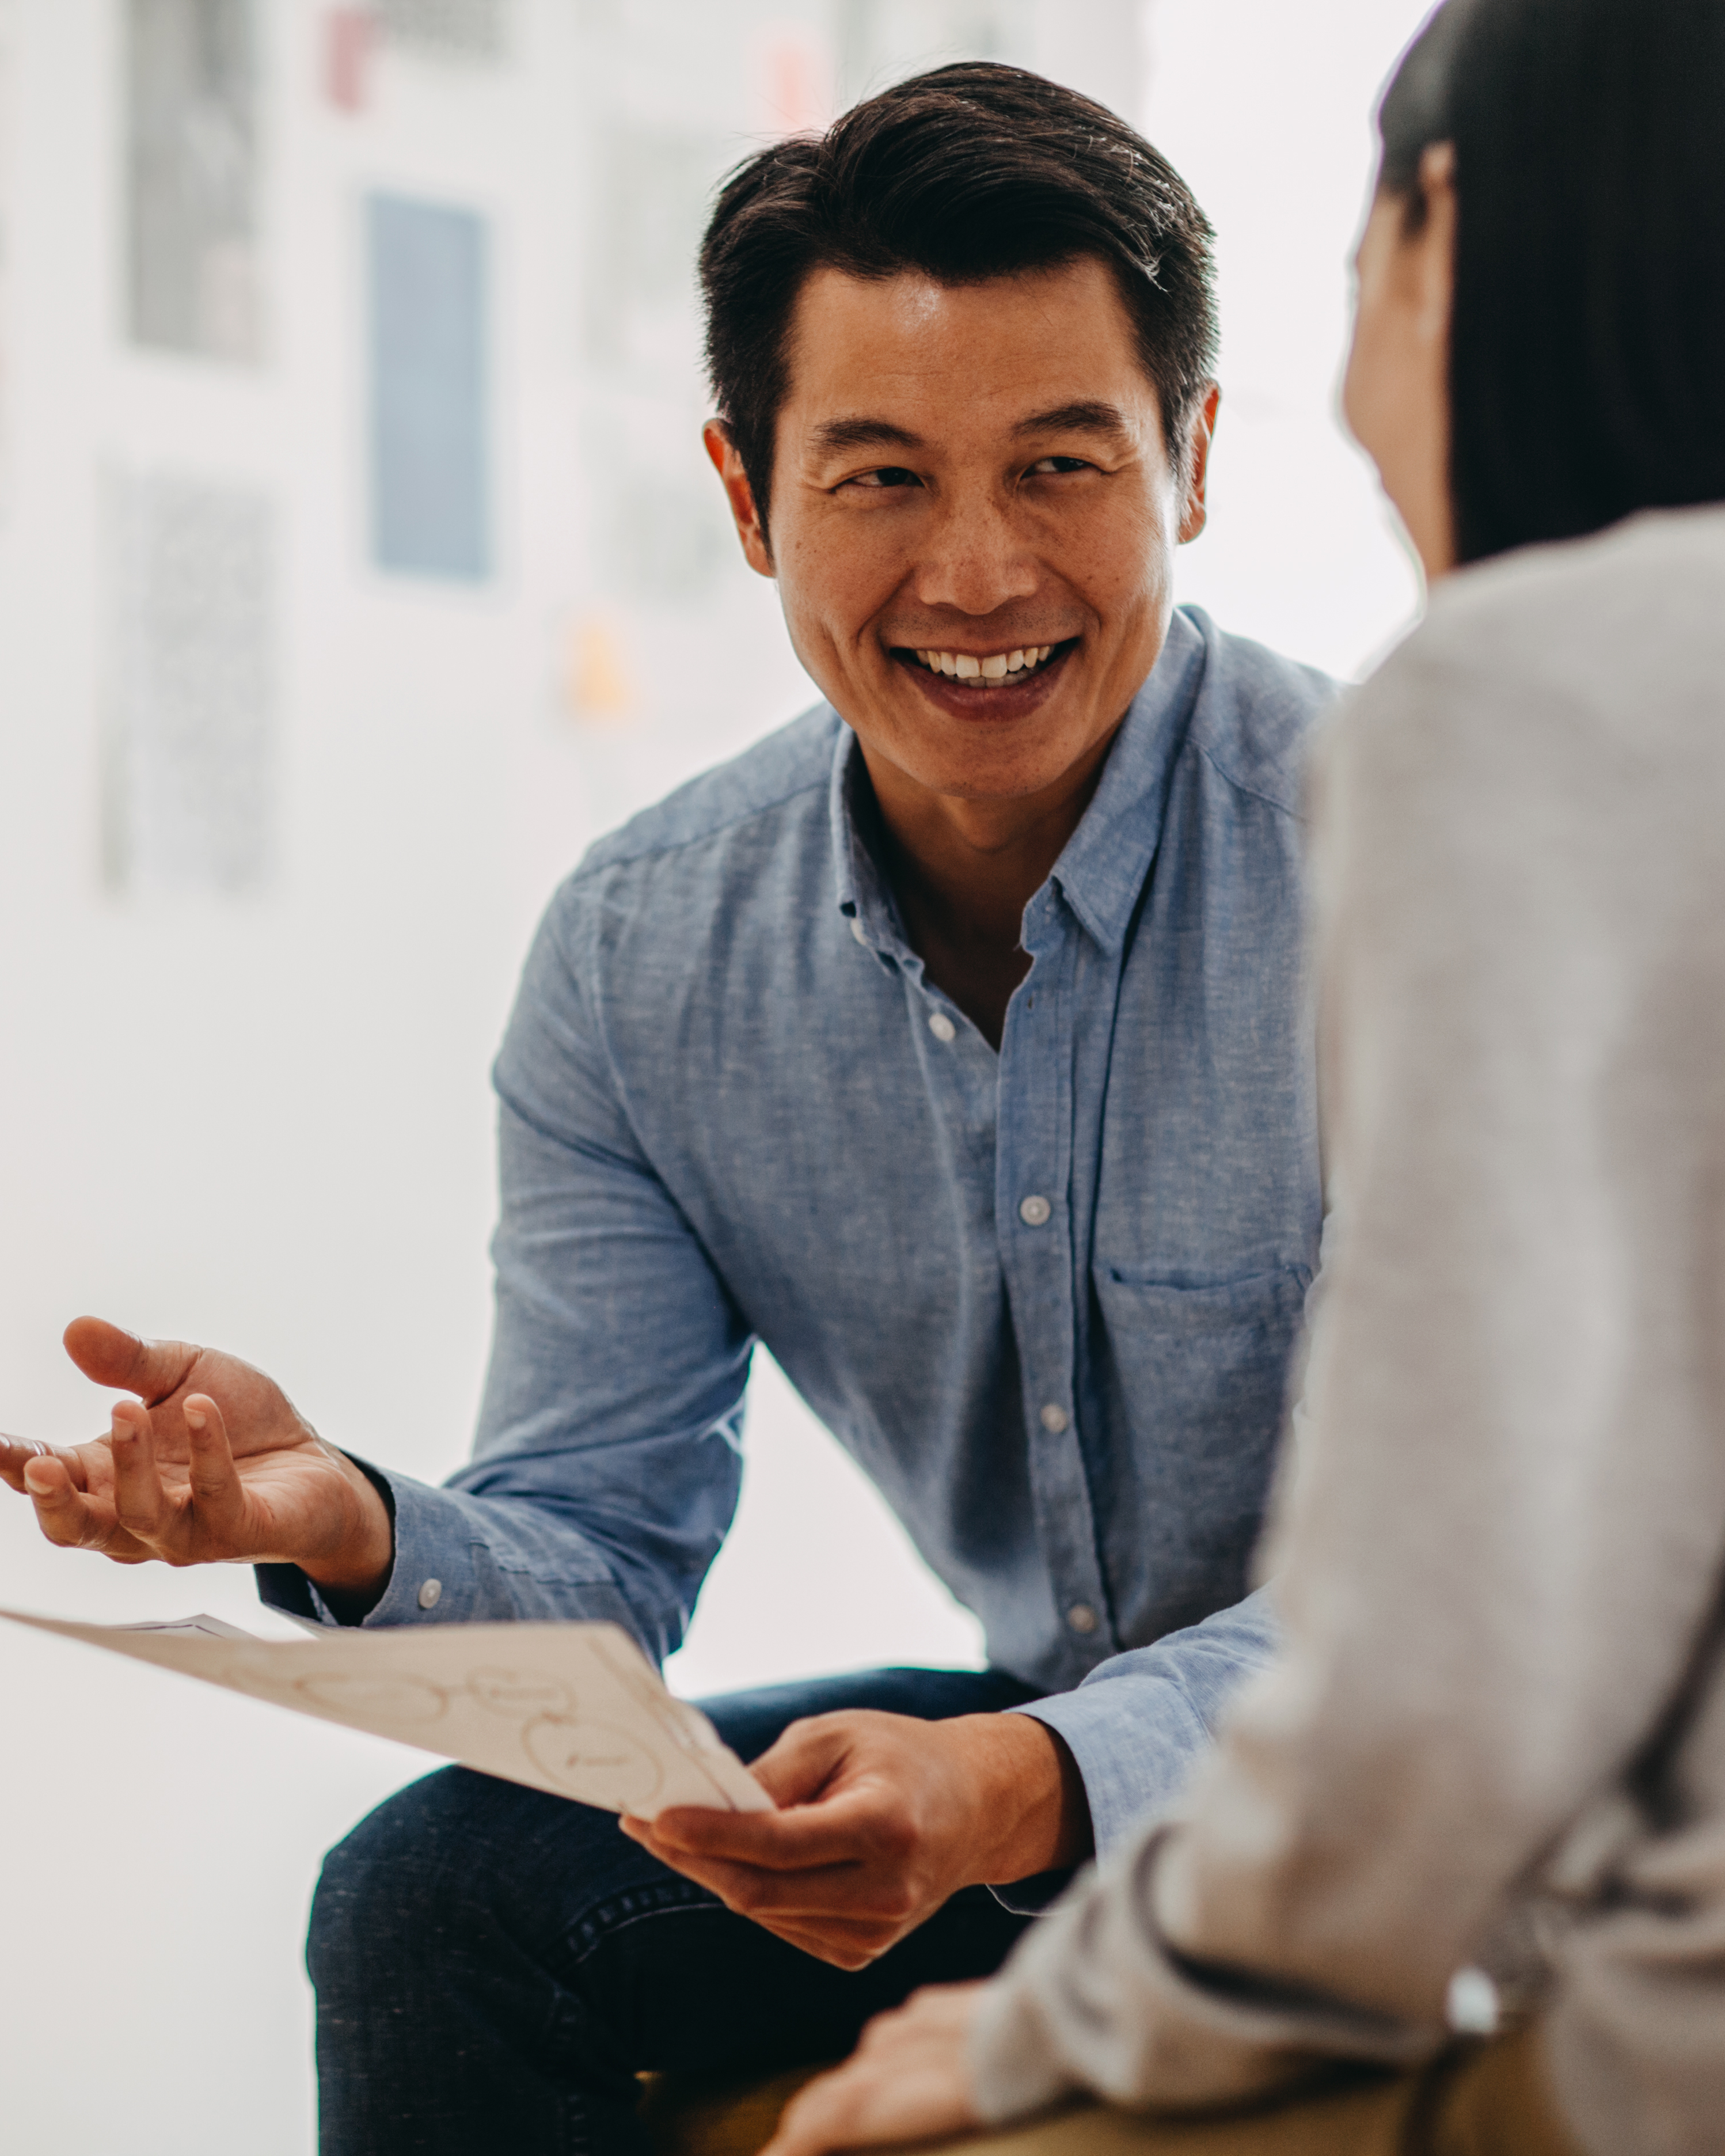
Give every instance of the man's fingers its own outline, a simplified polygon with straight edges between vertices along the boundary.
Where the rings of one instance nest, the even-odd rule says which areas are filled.
[[[861,1966],[896,1942],[917,1915],[916,1907],[895,1891],[896,1882],[871,1873],[860,1866],[828,1867],[809,1871],[774,1872],[659,1850],[639,1832],[634,1838],[675,1870],[716,1894],[730,1908],[842,1968]]]
[[[760,1928],[811,1958],[850,1974],[866,1969],[896,1942],[891,1937],[865,1937],[854,1939],[844,1933],[807,1930],[793,1924],[773,1920],[762,1922]]]
[[[835,1714],[805,1718],[792,1723],[765,1753],[750,1763],[751,1770],[778,1807],[806,1804],[817,1799],[850,1753],[855,1734],[851,1717]]]
[[[880,1907],[882,1881],[860,1865],[783,1871],[769,1871],[707,1857],[677,1855],[673,1867],[718,1894],[731,1907],[756,1916],[880,1922],[898,1915],[896,1908]],[[663,1861],[672,1862],[670,1853],[655,1851]]]
[[[41,1442],[0,1434],[0,1480],[21,1494],[25,1491],[24,1470],[32,1459],[57,1460],[64,1469],[74,1489],[83,1491],[88,1489],[88,1477],[84,1460],[76,1450],[57,1448]]]
[[[245,1494],[235,1466],[221,1409],[211,1396],[197,1393],[187,1397],[182,1410],[188,1435],[190,1483],[196,1520],[203,1537],[213,1537],[231,1547],[239,1545],[246,1506]]]
[[[74,1486],[64,1460],[56,1455],[39,1455],[25,1464],[23,1478],[24,1491],[33,1502],[40,1529],[48,1540],[64,1548],[79,1548],[100,1539],[100,1527],[95,1521],[88,1501]]]
[[[146,1341],[110,1322],[91,1317],[80,1317],[68,1325],[62,1338],[69,1355],[83,1373],[101,1386],[131,1391],[151,1405],[170,1395],[187,1378],[199,1352],[193,1344],[177,1341]]]
[[[860,1864],[876,1856],[888,1854],[889,1830],[870,1793],[860,1791],[837,1796],[827,1802],[773,1812],[742,1813],[696,1807],[677,1807],[660,1812],[651,1824],[656,1853],[665,1861],[675,1861],[666,1852],[721,1860],[771,1871],[797,1871],[844,1863]]]
[[[127,1532],[146,1543],[157,1542],[173,1509],[162,1487],[147,1410],[131,1401],[121,1401],[113,1408],[110,1440],[114,1476],[113,1502],[116,1522]]]

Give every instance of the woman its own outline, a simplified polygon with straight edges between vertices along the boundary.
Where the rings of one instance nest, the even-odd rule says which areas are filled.
[[[1435,587],[1428,619],[1342,716],[1317,773],[1315,874],[1334,1250],[1307,1373],[1310,1418],[1272,1549],[1286,1640],[1279,1666],[1246,1695],[1189,1799],[1066,1898],[993,1984],[923,1994],[789,2107],[772,2156],[998,2124],[1086,2091],[1143,2112],[1235,2109],[1199,2123],[1090,2112],[1046,2129],[1061,2147],[1538,2156],[1720,2156],[1725,2127],[1725,9],[1717,0],[1449,0],[1412,49],[1384,103],[1382,183],[1359,254],[1359,311],[1345,403]]]

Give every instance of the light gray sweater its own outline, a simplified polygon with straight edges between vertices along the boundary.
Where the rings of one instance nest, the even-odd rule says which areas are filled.
[[[1413,2063],[1442,2044],[1457,1969],[1523,1970],[1571,2133],[1591,2156],[1718,2156],[1725,2145],[1725,512],[1645,517],[1594,541],[1530,552],[1446,581],[1423,625],[1341,712],[1319,756],[1313,862],[1325,1125],[1334,1227],[1310,1344],[1301,1434],[1284,1472],[1269,1561],[1286,1635],[1278,1665],[1249,1687],[1173,1820],[1151,1820],[1036,1928],[985,1998],[972,2051],[985,2112],[1001,2121],[1081,2087],[1132,2105],[1199,2105],[1278,2086],[1325,2053]]]

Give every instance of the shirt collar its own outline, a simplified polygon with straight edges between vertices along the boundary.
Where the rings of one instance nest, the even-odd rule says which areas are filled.
[[[1156,665],[1133,700],[1108,754],[1096,793],[1050,877],[1092,939],[1111,957],[1120,950],[1158,846],[1173,765],[1189,730],[1205,671],[1207,649],[1203,634],[1183,611],[1172,614],[1168,635]]]
[[[890,888],[880,868],[875,842],[880,819],[859,741],[849,726],[841,722],[833,765],[829,791],[829,813],[839,910],[850,919],[853,934],[870,948],[901,958],[911,957]]]
[[[1109,752],[1096,794],[1050,875],[1075,915],[1096,942],[1111,956],[1118,952],[1159,839],[1170,773],[1192,716],[1204,671],[1207,649],[1202,634],[1183,612],[1174,612],[1158,661],[1134,698]],[[859,939],[878,951],[909,957],[901,923],[872,842],[878,816],[859,742],[851,728],[841,723],[830,781],[829,808],[839,910],[849,918]]]

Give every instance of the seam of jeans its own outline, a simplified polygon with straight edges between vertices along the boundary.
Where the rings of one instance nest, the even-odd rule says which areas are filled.
[[[686,1881],[632,1891],[584,1912],[563,1936],[563,1951],[571,1957],[571,1968],[579,1969],[595,1950],[623,1932],[652,1917],[702,1911],[721,1912],[723,1905],[705,1888]]]

